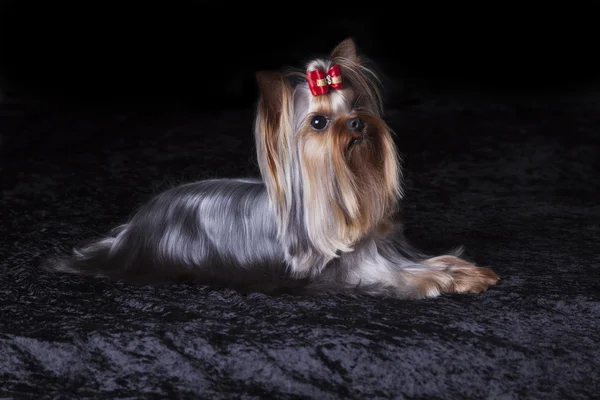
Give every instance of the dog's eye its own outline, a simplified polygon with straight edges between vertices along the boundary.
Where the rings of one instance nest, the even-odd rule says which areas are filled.
[[[311,123],[312,128],[318,131],[325,129],[328,124],[328,119],[325,117],[321,115],[317,115],[312,118]]]

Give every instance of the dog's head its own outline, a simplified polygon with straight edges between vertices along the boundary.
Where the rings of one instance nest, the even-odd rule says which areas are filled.
[[[400,169],[391,130],[381,117],[383,109],[380,83],[377,77],[357,53],[354,42],[347,38],[337,46],[328,57],[311,60],[303,70],[284,73],[274,72],[258,72],[257,77],[261,94],[256,118],[255,135],[259,166],[278,220],[279,235],[295,273],[306,274],[313,265],[322,265],[342,252],[351,251],[354,244],[394,213],[401,194]]]

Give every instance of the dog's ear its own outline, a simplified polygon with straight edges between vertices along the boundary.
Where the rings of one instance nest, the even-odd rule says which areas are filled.
[[[261,174],[273,203],[277,208],[278,213],[282,218],[287,208],[288,199],[285,189],[286,175],[289,162],[286,149],[289,132],[289,111],[284,104],[289,104],[290,88],[283,75],[279,72],[266,72],[262,71],[256,73],[256,77],[260,91],[260,99],[258,107],[258,115],[255,133],[257,156]]]
[[[282,99],[284,87],[284,80],[283,76],[280,72],[270,71],[260,71],[256,73],[256,77],[261,97],[263,103],[262,106],[266,108],[275,115],[281,111],[282,103],[283,103]]]
[[[347,38],[339,43],[334,49],[331,53],[331,58],[345,58],[350,60],[353,62],[358,62],[359,58],[357,54],[356,46],[354,40],[351,38]]]

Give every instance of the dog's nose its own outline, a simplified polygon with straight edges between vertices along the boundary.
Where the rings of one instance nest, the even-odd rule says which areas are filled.
[[[359,117],[355,117],[348,120],[347,123],[348,128],[354,131],[358,132],[362,132],[364,128],[364,123]]]

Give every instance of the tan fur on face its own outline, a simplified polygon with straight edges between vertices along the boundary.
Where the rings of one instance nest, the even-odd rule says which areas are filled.
[[[303,86],[296,88],[295,99],[307,111],[303,116],[296,111],[296,140],[302,173],[306,228],[316,246],[325,254],[333,256],[339,251],[349,251],[354,244],[397,210],[398,201],[401,197],[401,174],[398,157],[390,129],[381,118],[382,102],[378,79],[372,71],[368,69],[356,55],[354,45],[351,41],[344,41],[332,53],[330,59],[318,59],[308,63],[307,70],[319,69],[327,70],[335,63],[341,65],[344,85],[341,90],[332,88],[324,95],[314,96]],[[359,144],[349,145],[358,136],[347,127],[347,121],[358,115],[368,126]],[[318,132],[310,128],[310,118],[315,115],[323,115],[331,120],[326,130]],[[353,111],[353,104],[360,98],[360,111]]]
[[[345,220],[344,212],[336,200],[336,181],[331,179],[335,169],[332,163],[331,152],[332,143],[335,139],[330,135],[316,135],[309,131],[305,131],[302,136],[299,150],[302,158],[302,173],[304,184],[303,189],[306,224],[307,230],[313,241],[322,251],[327,252],[333,257],[335,253],[329,249],[340,249],[348,252],[352,243]]]
[[[388,126],[380,119],[366,111],[349,112],[350,106],[342,107],[338,105],[336,109],[344,111],[333,114],[335,97],[331,96],[318,96],[311,105],[312,113],[308,116],[304,128],[298,137],[303,165],[303,173],[305,184],[305,202],[315,220],[309,221],[310,227],[330,223],[325,229],[330,231],[322,236],[336,239],[346,247],[351,245],[374,228],[380,221],[392,215],[396,210],[396,205],[400,195],[400,187],[398,161],[393,141]],[[308,122],[313,115],[323,115],[331,119],[328,128],[322,131],[314,131]],[[366,127],[362,136],[350,131],[347,125],[347,120],[358,116],[364,121]],[[320,208],[328,211],[328,219],[315,210]],[[350,145],[358,135],[361,139],[360,143]]]
[[[352,222],[360,233],[366,233],[380,221],[392,215],[396,210],[396,205],[400,194],[399,190],[400,186],[397,156],[388,128],[381,120],[367,113],[357,112],[344,119],[333,128],[338,130],[337,134],[345,139],[340,147],[340,161],[339,168],[346,168],[350,170],[354,183],[353,188],[359,204],[359,213]],[[346,124],[347,120],[355,116],[360,117],[366,125],[365,131],[359,142],[350,146],[355,135],[347,131]],[[343,160],[344,166],[340,165]]]
[[[293,88],[290,82],[293,77],[304,78],[306,71],[296,71],[280,76],[267,75],[258,77],[261,94],[255,127],[258,161],[271,202],[276,212],[279,236],[289,244],[290,254],[298,254],[297,249],[302,248],[307,259],[291,261],[294,265],[312,260],[318,264],[316,271],[341,252],[351,251],[355,243],[373,230],[394,212],[401,193],[399,161],[389,128],[381,118],[382,106],[377,77],[357,58],[351,41],[337,48],[329,59],[318,59],[308,63],[307,70],[318,68],[326,70],[334,63],[341,64],[344,87],[340,90],[332,88],[327,95],[312,96],[305,81]],[[347,120],[359,115],[367,124],[362,143],[349,146],[356,135],[347,128]],[[330,119],[329,127],[318,133],[310,127],[310,118],[318,113]],[[360,111],[353,111],[353,104],[360,98]],[[322,258],[317,261],[313,256]]]

